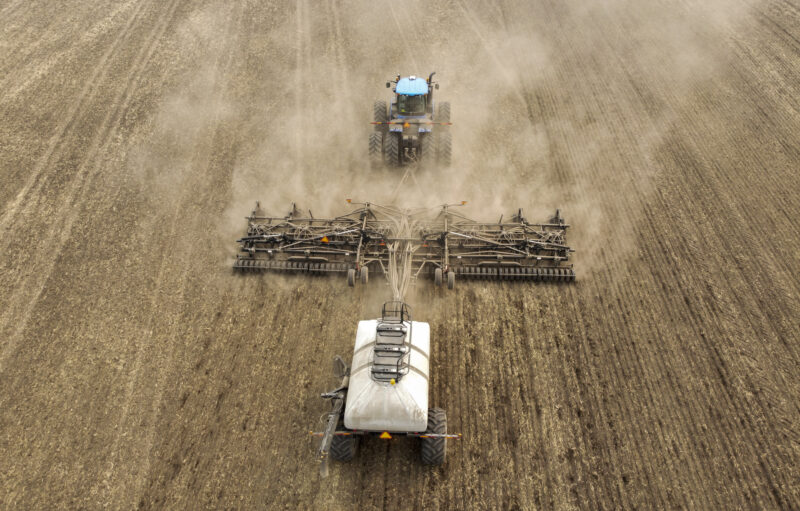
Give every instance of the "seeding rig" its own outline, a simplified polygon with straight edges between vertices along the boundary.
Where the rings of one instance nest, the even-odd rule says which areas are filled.
[[[568,257],[573,250],[566,244],[567,225],[558,210],[546,223],[529,223],[520,210],[505,222],[502,216],[494,223],[477,222],[457,213],[454,207],[466,204],[446,205],[433,209],[409,210],[366,203],[354,204],[356,208],[348,214],[331,219],[315,218],[310,211],[304,214],[293,205],[291,211],[284,217],[267,217],[258,204],[248,219],[247,235],[239,239],[241,254],[236,257],[234,269],[246,272],[275,272],[346,275],[348,285],[354,286],[358,279],[366,285],[372,272],[388,276],[391,261],[401,249],[413,280],[423,277],[431,278],[437,287],[445,282],[450,290],[454,287],[456,279],[519,280],[546,282],[572,282],[576,275]]]

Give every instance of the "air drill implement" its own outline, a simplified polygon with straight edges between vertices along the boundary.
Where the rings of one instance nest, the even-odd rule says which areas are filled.
[[[247,234],[238,240],[240,252],[234,263],[234,269],[247,272],[276,272],[322,274],[338,274],[346,277],[350,287],[358,280],[366,284],[371,274],[388,275],[390,258],[401,244],[408,253],[407,257],[413,279],[422,277],[431,278],[437,286],[447,282],[448,288],[454,288],[456,278],[494,280],[520,280],[544,282],[572,282],[576,275],[568,257],[574,251],[565,243],[568,226],[558,211],[547,222],[530,224],[519,209],[508,221],[501,218],[496,222],[477,222],[458,213],[455,208],[464,204],[451,204],[432,209],[404,209],[367,203],[356,204],[348,200],[356,208],[346,215],[328,219],[316,218],[309,212],[304,214],[294,206],[285,217],[267,217],[258,205],[248,218]]]

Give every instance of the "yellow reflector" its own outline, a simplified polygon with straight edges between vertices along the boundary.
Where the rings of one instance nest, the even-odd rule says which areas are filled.
[[[409,122],[405,122],[404,126],[403,124],[404,128],[406,128],[410,127],[410,123]]]
[[[391,385],[395,385],[396,383],[396,381],[393,377],[391,380],[390,378],[390,383]]]
[[[347,198],[349,199],[346,199],[347,204],[348,203],[351,203],[351,199]]]
[[[390,434],[386,431],[382,433],[379,438],[384,439],[390,439],[392,438]]]
[[[321,242],[326,243],[330,242],[329,241],[328,237],[327,236],[323,236],[323,239],[322,237]]]

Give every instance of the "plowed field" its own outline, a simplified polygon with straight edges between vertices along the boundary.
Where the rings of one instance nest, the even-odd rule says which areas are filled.
[[[800,9],[799,0],[424,1],[0,0],[0,509],[112,508],[423,509],[797,509],[800,505]],[[327,406],[317,395],[335,385],[329,362],[335,353],[349,358],[357,320],[376,316],[389,290],[375,274],[371,286],[348,289],[342,279],[233,275],[234,243],[255,200],[278,216],[295,203],[319,216],[347,212],[346,198],[383,202],[393,199],[407,206],[468,200],[464,214],[489,221],[523,208],[530,221],[544,220],[558,207],[569,223],[578,281],[572,286],[460,281],[453,292],[420,281],[406,298],[432,329],[432,403],[447,410],[450,430],[464,435],[449,444],[447,464],[433,469],[419,464],[417,446],[408,439],[366,441],[356,461],[332,465],[330,478],[319,480],[309,433]],[[383,84],[398,73],[425,75],[435,70],[441,86],[437,97],[453,104],[453,168],[420,171],[398,190],[398,172],[368,170],[365,163],[373,100],[390,97]]]

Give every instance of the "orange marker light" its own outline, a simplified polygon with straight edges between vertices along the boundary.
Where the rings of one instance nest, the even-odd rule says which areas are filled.
[[[351,203],[351,199],[347,198],[349,199],[346,199],[347,204],[348,203]]]
[[[329,241],[328,237],[327,236],[323,236],[323,238],[321,240],[322,243],[328,243]]]
[[[410,127],[410,123],[409,122],[405,122],[403,126],[405,127],[403,128],[407,128]]]
[[[392,438],[390,434],[386,431],[382,433],[379,438],[384,439],[390,439]]]

